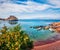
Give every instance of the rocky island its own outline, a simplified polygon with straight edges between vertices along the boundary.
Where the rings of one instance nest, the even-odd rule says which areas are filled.
[[[0,20],[17,20],[19,19],[14,16],[12,15],[7,18],[6,19],[0,18]]]
[[[0,20],[4,20],[6,19],[0,18]]]

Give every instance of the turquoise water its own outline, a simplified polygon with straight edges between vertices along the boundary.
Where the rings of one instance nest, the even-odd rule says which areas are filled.
[[[18,19],[17,24],[12,24],[7,21],[0,21],[0,29],[5,25],[9,27],[12,27],[18,24],[20,24],[21,25],[23,30],[27,32],[27,33],[30,37],[32,40],[45,40],[51,37],[55,36],[55,33],[52,32],[48,30],[39,30],[31,28],[29,27],[34,26],[46,26],[54,22],[60,22],[60,20],[19,20]]]

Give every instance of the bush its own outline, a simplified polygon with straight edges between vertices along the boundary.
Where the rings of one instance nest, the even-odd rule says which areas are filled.
[[[0,29],[0,34],[1,32],[0,37],[0,50],[31,50],[33,47],[33,41],[31,41],[28,35],[22,30],[20,25],[16,25],[18,26],[14,26],[13,28],[7,28],[5,25],[2,29],[1,31]]]

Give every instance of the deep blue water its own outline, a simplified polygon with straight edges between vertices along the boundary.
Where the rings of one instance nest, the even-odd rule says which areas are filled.
[[[36,20],[19,20],[18,19],[17,24],[11,24],[7,21],[0,21],[0,30],[2,26],[3,27],[5,25],[9,27],[12,27],[18,24],[20,24],[21,25],[23,30],[26,31],[26,32],[30,37],[32,40],[44,40],[49,38],[50,37],[54,36],[56,34],[48,30],[40,30],[38,31],[37,29],[29,28],[32,26],[45,26],[50,24],[54,22],[60,22],[60,20],[38,20],[34,19]]]

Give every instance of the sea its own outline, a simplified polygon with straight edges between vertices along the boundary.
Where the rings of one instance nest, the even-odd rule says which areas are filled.
[[[36,40],[34,41],[39,40],[45,40],[56,35],[56,33],[54,32],[49,31],[51,30],[43,30],[45,29],[38,30],[30,27],[33,26],[31,27],[38,26],[47,26],[52,23],[56,22],[60,22],[60,20],[47,20],[35,19],[21,19],[17,21],[9,21],[11,22],[7,21],[1,21],[0,19],[0,28],[1,30],[4,25],[8,27],[12,27],[16,25],[20,24],[21,28],[22,26],[22,30],[23,30],[28,34],[31,39],[32,40]]]

